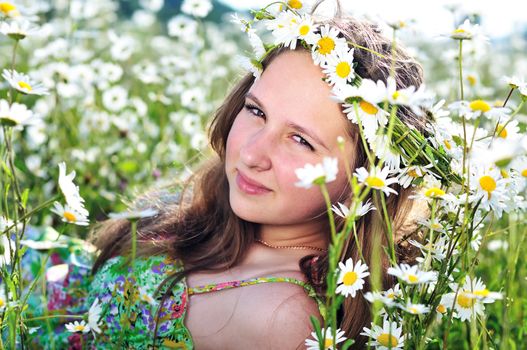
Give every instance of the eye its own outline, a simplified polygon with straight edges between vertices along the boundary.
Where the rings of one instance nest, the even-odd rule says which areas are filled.
[[[314,147],[307,141],[304,138],[297,134],[296,134],[292,136],[297,138],[299,138],[298,139],[297,143],[303,146],[303,147],[307,147],[309,150],[314,151]]]
[[[252,104],[248,103],[247,102],[244,106],[245,109],[255,116],[262,118],[266,117],[265,116],[265,114],[256,106]]]

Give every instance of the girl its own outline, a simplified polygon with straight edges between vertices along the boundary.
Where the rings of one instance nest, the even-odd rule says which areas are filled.
[[[98,349],[113,345],[121,348],[274,349],[301,349],[312,331],[310,315],[322,320],[328,262],[329,226],[324,198],[316,186],[307,189],[298,186],[295,170],[305,165],[320,163],[327,157],[336,158],[338,166],[337,178],[327,184],[331,203],[349,203],[351,192],[344,166],[347,162],[352,169],[370,166],[358,126],[347,118],[340,103],[335,100],[326,74],[300,40],[312,40],[307,36],[293,38],[295,45],[279,45],[265,54],[258,74],[248,74],[236,84],[214,116],[209,132],[210,143],[216,154],[198,169],[180,194],[173,195],[169,190],[152,192],[137,201],[136,209],[156,208],[157,215],[138,220],[136,227],[124,218],[104,221],[94,232],[92,241],[100,251],[92,270],[86,305],[101,304],[100,332],[93,343]],[[393,53],[391,44],[374,25],[338,14],[334,18],[318,23],[320,29],[314,32],[319,56],[329,48],[341,39],[356,45],[353,55],[354,74],[363,79],[386,82],[392,68],[398,89],[421,85],[422,73],[420,66],[399,47]],[[359,243],[366,263],[371,263],[374,244],[387,245],[381,214],[378,210],[363,215],[357,223],[357,241],[350,234],[342,260],[359,258]],[[346,298],[339,313],[340,324],[347,337],[355,339],[355,348],[362,348],[367,338],[358,334],[370,320],[369,306],[360,293],[356,298]],[[394,225],[394,239],[398,244],[411,228],[409,192],[396,184],[392,187],[399,195],[387,197],[388,214]],[[405,123],[423,132],[426,116],[419,117],[409,109],[399,108],[397,117]],[[381,258],[383,286],[388,289],[395,281],[385,273],[389,259],[384,254]],[[408,252],[398,245],[398,260],[409,258]],[[70,337],[70,344],[79,344],[83,336]],[[337,229],[342,228],[344,221],[337,217]],[[367,281],[364,290],[371,287]]]

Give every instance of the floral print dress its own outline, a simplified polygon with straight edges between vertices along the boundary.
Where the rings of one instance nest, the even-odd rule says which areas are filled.
[[[188,299],[193,294],[204,293],[262,283],[277,282],[293,283],[304,287],[305,291],[318,302],[322,314],[323,305],[310,285],[296,279],[284,277],[264,277],[188,288],[184,278],[173,286],[163,302],[162,298],[170,284],[166,284],[156,293],[158,286],[170,275],[183,269],[181,262],[164,255],[145,257],[138,257],[133,265],[123,257],[119,256],[109,259],[93,277],[91,273],[91,265],[87,263],[90,258],[68,255],[52,253],[53,260],[46,273],[47,283],[47,292],[43,295],[34,294],[28,302],[31,316],[47,315],[60,316],[47,319],[36,324],[28,324],[29,341],[25,341],[32,349],[106,349],[110,348],[127,349],[193,349],[192,337],[184,322]],[[102,307],[98,324],[100,332],[94,331],[70,333],[64,325],[75,320],[71,315],[85,315],[96,300]],[[154,334],[156,330],[156,318],[158,316],[157,331],[154,345]],[[33,265],[25,258],[27,267]],[[64,271],[55,271],[59,267]]]

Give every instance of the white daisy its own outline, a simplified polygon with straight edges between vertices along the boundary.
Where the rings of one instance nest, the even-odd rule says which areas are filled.
[[[15,18],[16,17],[20,16],[20,13],[17,7],[10,1],[0,1],[0,13],[7,17]]]
[[[470,101],[458,101],[451,103],[448,107],[450,111],[455,113],[460,116],[464,116],[467,120],[475,119],[483,115],[491,116],[494,114],[498,114],[506,110],[503,108],[492,107],[492,105],[486,101],[481,99],[477,99]]]
[[[14,20],[9,22],[5,21],[0,24],[0,32],[5,35],[10,37],[16,40],[21,40],[28,36],[33,35],[38,32],[38,28],[36,27],[30,22],[24,19],[19,20]]]
[[[470,40],[476,37],[486,38],[482,35],[478,24],[472,24],[469,19],[467,19],[450,34],[450,38],[458,40]]]
[[[497,168],[490,168],[483,166],[475,166],[471,168],[470,181],[470,189],[471,193],[468,199],[472,202],[480,201],[480,205],[486,210],[492,209],[499,218],[504,210],[507,209],[506,203],[507,193],[508,190],[506,185],[511,181],[508,179],[504,179]]]
[[[364,297],[371,303],[378,301],[382,302],[386,307],[391,307],[396,305],[397,299],[402,298],[402,291],[398,282],[394,287],[387,290],[388,291],[377,292],[379,291],[369,292],[365,293]]]
[[[519,140],[521,137],[520,131],[517,120],[502,120],[495,129],[495,137],[500,137],[498,138],[505,139],[515,141]]]
[[[262,73],[263,73],[263,66],[258,60],[244,56],[238,56],[237,55],[236,60],[240,67],[241,67],[246,71],[252,73],[256,80],[260,78]]]
[[[336,293],[344,295],[346,297],[350,295],[353,299],[356,295],[356,292],[362,289],[364,284],[364,277],[368,276],[369,274],[367,265],[358,260],[354,266],[352,258],[348,258],[345,263],[339,262],[340,273],[338,278],[337,283]]]
[[[363,79],[359,87],[348,84],[341,86],[337,89],[333,90],[334,96],[337,101],[343,104],[343,111],[347,116],[347,118],[357,124],[360,122],[364,130],[365,135],[368,140],[372,140],[375,136],[379,127],[385,126],[388,122],[388,113],[378,105],[384,101],[385,89],[384,85],[381,80],[376,83],[368,79]]]
[[[372,169],[368,172],[364,167],[357,169],[354,175],[358,178],[358,181],[365,184],[366,186],[383,191],[388,197],[390,193],[398,194],[395,190],[389,187],[392,184],[397,183],[397,178],[388,178],[390,170],[386,165],[382,170],[376,167]]]
[[[261,39],[257,34],[255,30],[251,29],[249,29],[247,33],[248,35],[249,41],[253,50],[254,56],[257,60],[261,60],[266,53],[266,50],[263,43]]]
[[[212,10],[213,6],[210,0],[184,0],[181,6],[181,11],[186,14],[196,17],[202,18],[207,16]]]
[[[334,339],[331,327],[326,328],[328,329],[322,329],[321,332],[324,337],[323,345],[324,344],[323,350],[334,350],[337,348],[336,345],[346,340],[346,337],[344,337],[344,331],[337,329],[336,334],[336,339]],[[312,332],[311,335],[314,339],[305,339],[306,350],[320,350],[319,341],[316,332]]]
[[[429,173],[427,170],[434,166],[431,164],[429,164],[424,166],[420,165],[413,165],[408,167],[402,168],[398,177],[398,181],[400,185],[404,188],[406,188],[410,186],[414,180],[422,178]],[[431,171],[430,174],[434,174]]]
[[[65,198],[67,204],[75,211],[79,213],[83,216],[88,216],[88,211],[84,207],[84,199],[80,196],[79,191],[79,187],[72,182],[76,175],[75,170],[66,175],[66,165],[64,161],[59,164],[59,177],[58,181],[59,187]]]
[[[102,100],[104,107],[110,111],[114,112],[118,112],[122,110],[127,106],[128,102],[128,91],[121,86],[117,85],[103,92]]]
[[[65,326],[68,331],[74,333],[86,333],[90,331],[90,326],[83,320],[79,321],[75,321],[67,324]]]
[[[386,168],[387,168],[392,172],[400,173],[401,157],[400,152],[393,147],[391,142],[386,134],[381,133],[371,136],[366,135],[370,146],[376,157],[382,160]]]
[[[317,41],[312,47],[312,56],[315,64],[320,65],[325,64],[331,56],[335,54],[339,50],[343,50],[347,48],[347,43],[344,38],[338,37],[341,32],[337,29],[328,25],[325,25],[320,28],[320,36]]]
[[[98,324],[100,319],[102,310],[102,306],[99,302],[99,298],[96,298],[92,304],[89,310],[88,315],[88,324],[89,328],[97,333],[101,333],[101,329],[99,328],[99,324]]]
[[[360,334],[368,337],[373,340],[369,341],[370,346],[376,346],[376,349],[382,350],[395,349],[401,349],[404,347],[405,335],[402,335],[402,325],[399,325],[395,322],[391,322],[384,318],[382,328],[379,326],[372,323],[371,325],[371,329],[364,327],[362,332]]]
[[[303,13],[309,13],[311,8],[310,4],[306,1],[302,0],[288,0],[286,1],[285,1],[288,7],[289,8],[295,11]],[[284,5],[280,5],[280,10],[282,11],[286,9]]]
[[[287,10],[279,13],[273,20],[266,21],[266,25],[267,29],[271,31],[274,38],[274,44],[281,44],[286,42],[286,39],[297,35],[296,27],[300,23],[301,19],[298,15],[291,11]]]
[[[7,234],[3,234],[1,235],[0,236],[0,246],[3,247],[3,251],[0,252],[0,267],[11,264],[11,257],[15,247],[15,241],[9,238]]]
[[[169,36],[184,40],[189,40],[189,38],[195,38],[198,27],[198,22],[184,15],[177,15],[170,19],[167,23],[168,34]]]
[[[520,87],[525,85],[526,83],[523,78],[520,78],[516,76],[512,76],[510,77],[506,76],[502,79],[512,88],[510,89],[516,89]]]
[[[355,210],[352,212],[355,212],[355,217],[357,218],[363,216],[372,210],[376,210],[376,209],[372,204],[370,200],[367,201],[367,202],[363,204],[362,202],[357,203]],[[332,211],[336,214],[343,218],[347,218],[351,212],[349,208],[343,204],[339,202],[337,208],[337,204],[332,206]]]
[[[277,42],[285,44],[283,46],[290,47],[293,51],[296,47],[298,40],[304,40],[307,44],[312,45],[318,40],[318,35],[314,32],[318,29],[311,16],[305,14],[300,17],[297,17],[291,20],[291,24],[288,28],[288,30],[281,31],[282,36],[277,38]]]
[[[43,85],[34,81],[27,75],[22,73],[18,73],[17,71],[4,69],[2,76],[7,80],[11,87],[22,93],[30,95],[47,95],[48,91]]]
[[[419,108],[423,108],[427,109],[432,107],[434,96],[426,90],[423,83],[417,90],[415,86],[411,86],[401,89],[397,89],[396,82],[392,76],[387,79],[386,92],[386,99],[393,105],[402,105],[410,107],[414,113],[421,115],[423,111]]]
[[[314,184],[318,184],[327,183],[335,180],[338,172],[338,162],[337,158],[324,157],[323,163],[319,163],[315,165],[307,164],[302,168],[296,169],[295,172],[299,180],[301,180],[294,184],[299,187],[310,188]]]
[[[410,301],[408,301],[406,305],[401,305],[400,308],[405,311],[411,314],[417,315],[421,315],[429,312],[431,308],[423,304],[415,304]]]
[[[447,308],[451,308],[453,307],[456,312],[454,316],[462,321],[473,319],[479,315],[483,315],[485,308],[483,304],[486,303],[492,303],[497,299],[501,299],[502,297],[500,293],[492,292],[488,291],[483,283],[479,278],[473,280],[467,275],[464,284],[460,289],[456,283],[450,284],[450,288],[454,291],[444,295],[445,299],[444,302]]]
[[[444,295],[442,295],[439,303],[436,307],[435,309],[436,313],[436,320],[440,320],[443,316],[447,314],[448,308],[449,308],[447,304],[448,300],[448,296]],[[456,317],[455,313],[454,312],[453,317]]]
[[[11,126],[26,125],[31,125],[36,120],[34,115],[32,111],[28,109],[25,105],[17,103],[16,102],[11,105],[9,105],[8,101],[2,99],[0,102],[0,124]]]
[[[425,245],[415,240],[409,240],[409,243],[416,247],[421,251],[424,256],[430,255],[434,260],[443,261],[447,256],[449,248],[449,242],[450,240],[447,235],[441,233],[432,243],[427,239]],[[444,228],[440,223],[431,224],[434,229],[434,232],[444,232]],[[457,255],[457,250],[454,250],[452,254]]]
[[[322,64],[323,71],[327,76],[327,82],[331,85],[336,85],[336,87],[347,85],[347,83],[352,81],[355,77],[355,72],[353,66],[353,58],[354,50],[353,48],[349,49],[347,47],[342,50],[336,50],[335,55],[330,56],[325,64]]]
[[[423,271],[419,269],[418,265],[411,266],[403,263],[395,267],[388,268],[387,273],[396,277],[408,284],[420,284],[434,282],[437,280],[437,272],[433,271]]]
[[[527,98],[527,84],[523,84],[525,85],[519,87],[519,92],[521,95],[523,99]]]
[[[86,216],[72,208],[67,204],[64,206],[58,202],[54,202],[54,208],[50,210],[55,213],[61,217],[63,222],[71,223],[76,225],[85,226],[89,225],[89,220]]]
[[[425,175],[423,183],[419,186],[419,190],[415,192],[415,193],[408,198],[430,201],[434,199],[442,199],[446,195],[446,191],[442,189],[441,182],[436,178],[430,175]]]

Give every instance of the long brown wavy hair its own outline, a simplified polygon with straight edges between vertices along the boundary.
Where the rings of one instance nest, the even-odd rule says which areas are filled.
[[[258,234],[259,224],[242,220],[234,214],[229,203],[229,187],[225,171],[225,153],[227,138],[235,118],[244,106],[245,96],[254,82],[253,74],[247,74],[235,85],[213,117],[209,130],[210,145],[216,154],[201,164],[187,181],[174,183],[162,189],[151,190],[136,200],[133,205],[139,208],[147,206],[156,208],[160,212],[156,216],[139,220],[137,224],[138,255],[146,256],[164,254],[183,262],[184,270],[167,278],[159,288],[168,285],[168,291],[185,276],[197,271],[223,271],[239,264]],[[393,53],[391,41],[382,35],[378,27],[368,22],[341,16],[338,10],[337,15],[326,22],[339,29],[347,41],[360,45],[354,50],[355,71],[362,78],[386,81],[390,74],[394,57],[394,77],[399,89],[411,86],[419,86],[422,82],[422,68],[398,45]],[[394,279],[386,274],[390,259],[384,254],[376,254],[374,250],[387,245],[384,221],[379,210],[369,212],[357,221],[357,241],[352,234],[345,246],[343,261],[351,257],[355,260],[359,258],[359,246],[368,265],[375,264],[381,267],[382,284],[385,289],[394,285]],[[91,239],[101,251],[93,267],[94,275],[109,258],[119,255],[127,256],[131,248],[131,224],[125,219],[110,219],[96,225],[91,233]],[[367,339],[359,334],[371,319],[369,306],[361,294],[354,298],[347,297],[339,313],[341,329],[346,332],[346,336],[356,340],[354,348],[362,348]],[[394,186],[398,193],[387,198],[387,211],[392,222],[395,241],[399,243],[414,227],[411,217],[412,202],[408,198],[410,189]],[[323,297],[325,289],[325,278],[328,266],[327,254],[323,254],[314,259],[313,255],[302,258],[299,265],[306,278]],[[356,155],[351,169],[370,166],[360,139],[358,127],[350,122],[348,132],[355,143]],[[400,108],[397,116],[404,122],[423,132],[427,116],[419,117],[406,108]],[[277,48],[266,57],[263,63],[264,70],[276,57],[289,48]],[[409,258],[410,254],[401,244],[397,244],[397,258],[401,261]],[[343,229],[344,220],[336,217],[337,230]],[[369,290],[371,286],[367,282],[364,291]],[[297,50],[306,50],[299,44]],[[169,296],[167,291],[162,300]],[[373,195],[373,203],[378,204]]]

